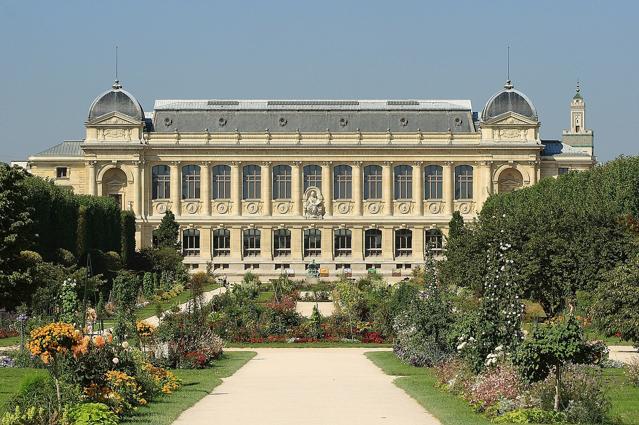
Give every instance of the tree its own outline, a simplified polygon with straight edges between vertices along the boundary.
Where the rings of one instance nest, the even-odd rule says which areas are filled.
[[[168,210],[163,217],[159,226],[153,233],[158,248],[171,248],[179,250],[179,225],[175,219],[175,216],[172,211]]]
[[[633,342],[635,346],[639,346],[639,254],[629,262],[621,264],[606,274],[594,292],[593,303],[591,310],[594,325],[608,336],[616,335],[625,340]]]
[[[559,411],[561,407],[561,388],[562,370],[568,363],[580,363],[584,364],[593,363],[601,359],[601,351],[599,346],[587,344],[581,325],[571,313],[567,319],[552,323],[541,325],[536,325],[532,332],[531,336],[522,343],[514,358],[514,362],[518,367],[523,377],[530,382],[536,382],[544,379],[552,373],[555,379],[555,389],[554,410]]]
[[[136,275],[127,271],[119,271],[113,282],[112,296],[116,307],[116,313],[114,331],[114,335],[120,342],[124,341],[127,335],[133,335],[136,331],[136,323],[135,308],[137,296],[139,289],[139,282]]]
[[[460,237],[463,233],[465,224],[462,216],[459,211],[454,211],[451,218],[449,222],[449,230],[448,239],[454,239]]]
[[[130,266],[132,263],[135,253],[135,235],[136,231],[135,214],[130,211],[121,211],[121,250],[120,254],[123,264]]]

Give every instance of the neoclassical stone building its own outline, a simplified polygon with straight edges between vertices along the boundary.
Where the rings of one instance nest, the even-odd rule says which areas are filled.
[[[441,251],[452,212],[458,209],[468,220],[475,216],[489,195],[535,184],[540,178],[556,176],[570,170],[590,169],[595,162],[592,131],[586,128],[585,104],[578,88],[570,106],[570,129],[564,132],[562,141],[539,139],[540,122],[533,103],[510,83],[489,99],[480,115],[475,113],[467,100],[156,100],[153,112],[145,113],[139,102],[116,81],[110,90],[95,98],[89,109],[84,140],[66,141],[29,158],[28,167],[33,174],[49,178],[79,193],[114,197],[123,209],[131,209],[137,216],[137,247],[152,245],[152,233],[167,210],[173,210],[182,228],[182,243],[186,264],[201,269],[209,262],[228,276],[243,274],[246,269],[259,269],[259,274],[278,274],[285,270],[301,275],[312,260],[320,265],[323,273],[332,276],[342,270],[358,275],[373,267],[394,276],[410,273],[410,268],[423,262],[427,250]]]

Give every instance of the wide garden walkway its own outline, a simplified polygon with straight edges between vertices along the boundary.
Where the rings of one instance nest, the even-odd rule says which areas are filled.
[[[385,424],[402,425],[433,425],[441,423],[423,409],[420,405],[392,383],[393,377],[386,375],[362,354],[373,349],[357,348],[294,348],[274,349],[251,349],[257,352],[257,356],[207,396],[182,414],[173,424],[197,425],[202,424],[319,425]]]

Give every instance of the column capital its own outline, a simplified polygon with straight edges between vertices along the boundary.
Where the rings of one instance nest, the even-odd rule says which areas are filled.
[[[181,163],[181,161],[177,160],[173,161],[169,161],[169,164],[175,166],[179,166]]]
[[[92,167],[95,167],[93,166],[97,165],[98,161],[96,160],[90,160],[85,162],[85,165]]]
[[[445,161],[444,160],[443,165],[447,166],[451,166],[454,165],[454,161]]]
[[[332,165],[333,161],[322,161],[322,165],[327,166],[328,166]]]
[[[489,160],[478,161],[479,165],[480,165],[484,166],[491,165],[495,162],[491,160]]]
[[[383,161],[382,164],[386,166],[391,166],[393,165],[393,161]]]
[[[135,160],[131,162],[133,163],[132,164],[136,166],[141,166],[145,165],[146,161],[144,160]]]
[[[303,163],[303,161],[293,161],[292,164],[296,166],[301,166]]]
[[[272,165],[272,161],[263,161],[262,160],[261,165],[265,166],[269,166]]]
[[[242,164],[242,161],[231,161],[231,165],[236,166],[238,166]]]
[[[206,165],[211,165],[211,161],[205,160],[206,161],[201,161],[201,165],[208,166]]]
[[[419,166],[423,165],[424,161],[415,161],[414,160],[413,165],[418,166]]]
[[[363,163],[363,161],[353,161],[352,163],[354,166],[361,167]]]

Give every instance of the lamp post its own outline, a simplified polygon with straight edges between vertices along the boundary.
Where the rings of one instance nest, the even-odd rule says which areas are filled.
[[[20,349],[21,353],[24,352],[25,344],[25,326],[27,319],[28,321],[28,317],[26,314],[22,313],[17,316],[17,319],[20,324]]]

